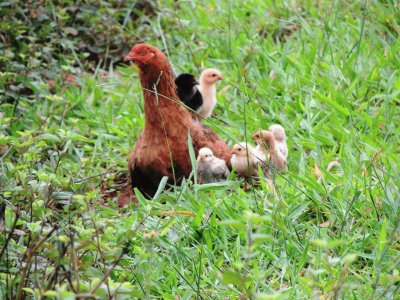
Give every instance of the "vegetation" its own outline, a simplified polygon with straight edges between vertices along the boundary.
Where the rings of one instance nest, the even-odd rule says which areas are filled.
[[[0,87],[1,91],[0,148],[1,227],[0,244],[0,299],[73,298],[123,299],[143,298],[188,299],[398,299],[400,284],[399,234],[400,230],[399,125],[400,5],[395,1],[212,1],[42,1],[3,1],[0,7]],[[197,185],[191,177],[180,186],[162,186],[152,202],[145,200],[137,193],[139,204],[116,210],[117,193],[126,175],[127,157],[144,124],[143,103],[137,69],[120,63],[123,56],[137,41],[145,41],[166,50],[176,73],[184,71],[197,73],[202,66],[220,68],[226,80],[219,85],[216,117],[206,122],[231,145],[240,140],[249,140],[252,133],[273,123],[283,124],[289,137],[289,171],[246,191],[240,188],[240,180],[233,176],[224,184]]]

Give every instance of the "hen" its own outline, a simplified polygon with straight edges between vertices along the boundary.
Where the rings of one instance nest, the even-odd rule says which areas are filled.
[[[147,44],[138,44],[132,48],[129,54],[125,57],[124,61],[132,61],[140,68],[140,77],[144,98],[145,126],[136,143],[128,159],[128,166],[131,178],[131,184],[133,188],[137,188],[147,197],[153,197],[163,176],[168,176],[170,183],[178,184],[183,177],[188,177],[192,169],[188,148],[187,135],[190,133],[196,155],[201,147],[209,147],[216,156],[224,160],[229,164],[230,156],[230,148],[209,128],[194,122],[190,112],[183,107],[178,99],[173,72],[165,54],[155,47]]]

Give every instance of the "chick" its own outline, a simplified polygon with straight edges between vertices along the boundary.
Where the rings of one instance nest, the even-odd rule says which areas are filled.
[[[272,165],[276,169],[287,170],[287,163],[285,157],[279,149],[274,135],[271,131],[261,130],[259,132],[255,133],[252,137],[258,145],[258,149],[261,149],[268,155]]]
[[[235,171],[237,173],[241,176],[247,178],[258,175],[258,165],[259,161],[255,154],[255,148],[249,144],[241,142],[234,145],[232,151],[231,163],[232,167]]]
[[[259,153],[263,153],[265,156],[269,158],[269,152],[267,148],[263,146],[262,132],[265,132],[265,130],[260,130],[258,131],[252,135],[252,138],[257,144],[256,148],[255,146],[255,151]]]
[[[283,155],[285,159],[286,160],[288,156],[288,149],[286,139],[286,134],[284,129],[281,125],[277,124],[274,124],[269,127],[269,131],[272,132],[275,138],[277,147]]]
[[[203,104],[196,111],[205,118],[209,118],[210,117],[215,106],[217,102],[216,97],[216,83],[220,80],[224,79],[222,75],[219,71],[215,69],[209,68],[210,69],[205,69],[202,73],[200,77],[200,83],[198,88],[202,95],[203,99]]]
[[[175,79],[175,83],[177,88],[177,92],[180,99],[184,102],[186,106],[190,107],[192,110],[196,111],[203,103],[203,98],[198,88],[199,83],[197,81],[194,75],[189,73],[182,73]]]
[[[221,182],[226,180],[230,172],[226,165],[225,161],[214,156],[212,150],[206,147],[204,147],[199,150],[197,161],[197,172],[200,183],[208,183]]]

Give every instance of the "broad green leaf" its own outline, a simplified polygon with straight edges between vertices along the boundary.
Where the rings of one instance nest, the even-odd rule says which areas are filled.
[[[243,285],[245,280],[241,274],[235,271],[231,270],[226,270],[223,272],[222,279],[222,283],[225,284],[233,284],[237,286],[241,286]]]

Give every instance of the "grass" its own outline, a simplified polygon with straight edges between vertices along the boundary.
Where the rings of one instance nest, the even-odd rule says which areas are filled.
[[[83,74],[78,78],[81,87],[60,85],[53,96],[42,78],[30,83],[36,97],[35,101],[22,100],[12,103],[2,103],[0,144],[9,145],[9,150],[1,155],[1,196],[6,206],[0,246],[2,250],[0,292],[2,298],[13,299],[24,296],[35,299],[45,296],[62,299],[98,297],[102,299],[160,298],[171,299],[310,299],[395,299],[399,297],[400,278],[399,239],[399,89],[399,19],[400,7],[396,1],[254,1],[241,3],[233,1],[181,1],[178,9],[173,1],[159,2],[158,15],[149,18],[148,35],[139,38],[168,51],[175,72],[187,71],[197,73],[202,66],[219,68],[226,79],[218,88],[218,103],[214,118],[207,122],[230,145],[242,140],[249,140],[252,133],[273,123],[283,124],[289,137],[289,172],[245,193],[236,177],[222,185],[196,185],[189,180],[158,194],[153,201],[139,200],[139,205],[116,211],[113,197],[104,200],[102,184],[105,180],[112,189],[127,167],[126,159],[144,124],[143,103],[137,69],[112,65],[108,77]],[[136,29],[128,24],[126,29],[134,35]],[[328,172],[328,164],[335,161],[339,162]],[[80,63],[70,67],[78,72]]]

